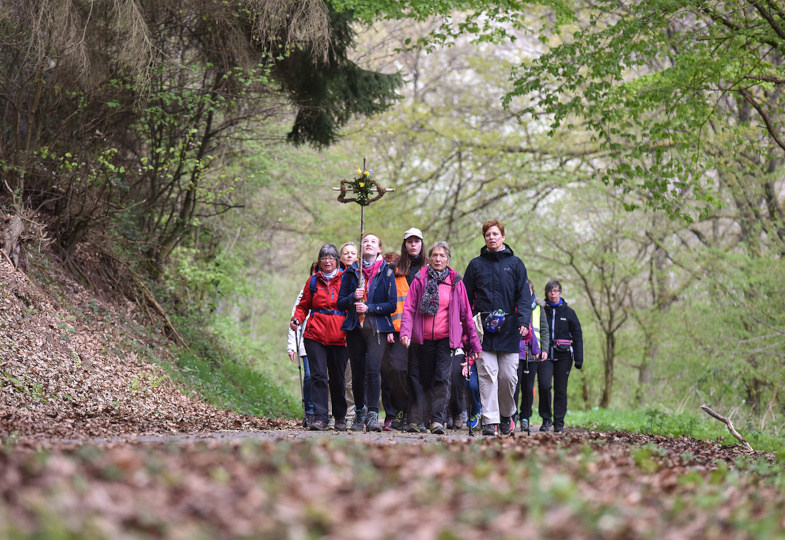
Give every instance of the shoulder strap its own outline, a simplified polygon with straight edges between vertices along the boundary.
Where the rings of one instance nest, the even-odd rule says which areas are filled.
[[[317,287],[317,275],[315,274],[311,276],[309,283],[310,291],[312,296],[316,293]]]

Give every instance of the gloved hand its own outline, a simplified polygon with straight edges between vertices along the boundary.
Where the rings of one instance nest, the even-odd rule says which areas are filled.
[[[583,362],[575,362],[575,364],[574,364],[576,369],[581,370],[582,368]]]

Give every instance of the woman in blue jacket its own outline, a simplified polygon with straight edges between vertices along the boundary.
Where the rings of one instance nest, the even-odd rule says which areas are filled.
[[[342,281],[337,306],[348,313],[342,328],[346,333],[346,340],[352,372],[352,383],[355,405],[355,417],[351,427],[352,431],[382,431],[378,419],[380,392],[380,367],[387,340],[387,334],[395,331],[390,315],[396,310],[397,292],[393,271],[382,259],[382,243],[378,236],[366,232],[361,243],[361,258],[347,269]],[[360,286],[361,271],[364,286]]]

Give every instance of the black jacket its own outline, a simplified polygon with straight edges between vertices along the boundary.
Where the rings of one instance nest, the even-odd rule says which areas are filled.
[[[546,302],[544,309],[550,326],[550,334],[551,338],[550,347],[550,357],[555,360],[569,357],[569,353],[555,350],[555,340],[571,340],[572,344],[572,353],[575,363],[576,368],[581,369],[583,362],[583,354],[582,331],[580,323],[574,310],[568,306],[566,302],[562,299],[562,303],[554,307]]]
[[[483,319],[490,312],[501,309],[508,314],[500,330],[495,333],[484,332],[482,344],[483,350],[502,352],[513,352],[518,353],[521,339],[518,328],[529,324],[531,317],[531,297],[527,281],[527,272],[524,264],[506,244],[500,252],[492,252],[483,247],[479,256],[470,261],[464,274],[464,280],[470,305],[474,314],[481,312]]]

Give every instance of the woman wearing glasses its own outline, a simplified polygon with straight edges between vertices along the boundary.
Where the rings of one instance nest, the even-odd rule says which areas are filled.
[[[345,312],[338,310],[337,304],[343,273],[339,268],[339,254],[334,244],[325,244],[319,251],[319,269],[306,283],[302,293],[302,297],[290,322],[290,328],[296,332],[303,320],[310,314],[303,336],[311,373],[314,410],[314,421],[309,425],[309,429],[323,431],[328,428],[328,384],[336,430],[346,430],[345,372],[347,357],[344,332],[341,327],[345,319]]]

